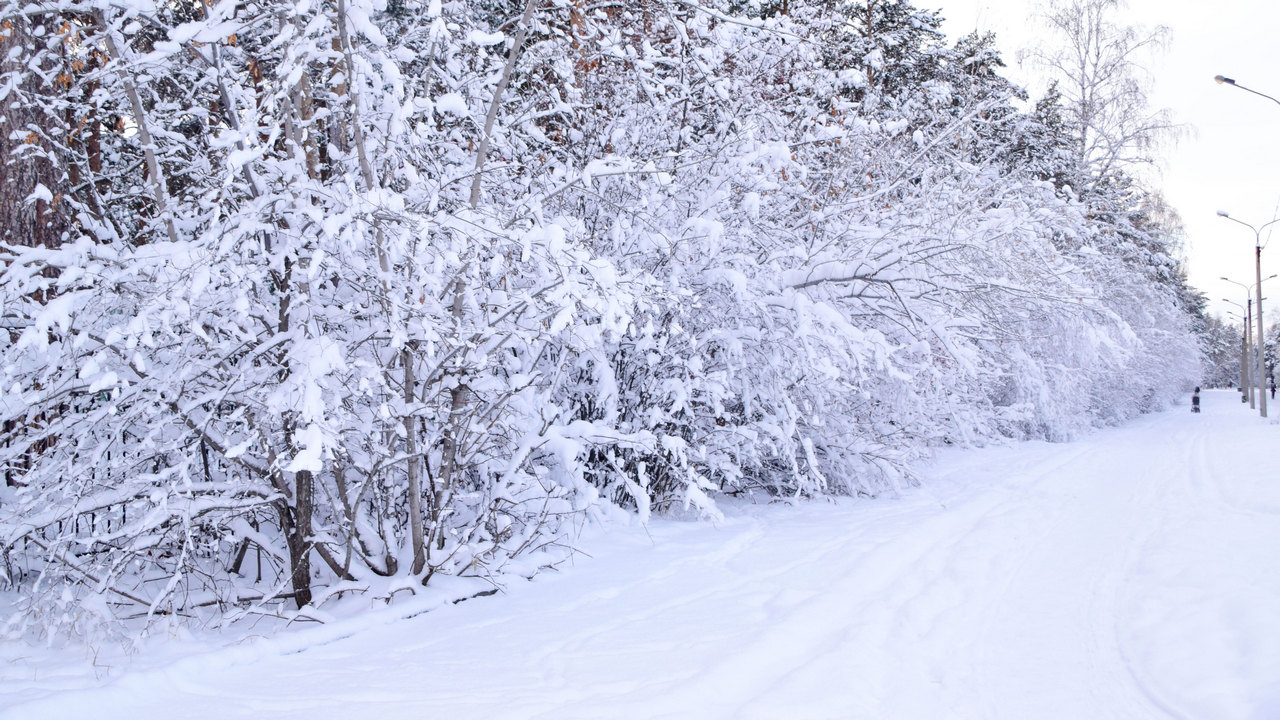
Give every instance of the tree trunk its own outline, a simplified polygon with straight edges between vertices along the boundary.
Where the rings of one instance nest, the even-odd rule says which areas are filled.
[[[311,472],[303,470],[296,473],[294,487],[295,497],[292,506],[285,500],[280,501],[276,504],[290,557],[290,578],[296,604],[300,609],[312,602],[312,592],[310,586],[310,546],[313,480]]]
[[[33,99],[48,95],[54,89],[43,84],[37,73],[27,71],[13,94],[0,104],[0,179],[0,242],[23,246],[52,248],[61,245],[67,224],[60,212],[59,200],[66,191],[62,175],[47,159],[17,158],[12,153],[23,144],[43,143],[39,136],[25,129],[32,126],[51,131],[54,117],[42,112],[38,102],[18,101],[19,93]],[[13,58],[8,54],[15,48],[33,48],[37,40],[30,35],[30,20],[19,14],[5,21],[6,28],[0,32],[0,74],[19,72],[31,54],[24,52]],[[26,202],[39,185],[48,189],[53,200],[40,199],[30,203]],[[52,76],[57,74],[54,68],[40,67],[40,71]]]
[[[477,151],[475,168],[470,193],[469,204],[474,209],[479,204],[481,189],[481,181],[489,147],[491,134],[504,93],[509,83],[522,48],[537,0],[527,0],[523,15],[518,25],[517,31],[499,82],[494,91]]]
[[[406,433],[406,441],[409,518],[413,553],[412,573],[416,575],[422,572],[426,564],[424,540],[421,476],[422,461],[418,456],[417,418],[411,410],[416,401],[416,382],[413,363],[414,356],[411,342],[401,351],[404,376],[403,398],[406,405],[403,422]]]
[[[144,154],[148,177],[157,213],[164,223],[167,236],[170,242],[177,243],[178,237],[172,214],[168,205],[168,194],[165,177],[162,173],[158,160],[155,142],[150,130],[149,117],[144,107],[138,88],[128,76],[129,69],[125,68],[122,73],[125,89],[130,105],[137,135]],[[104,16],[98,11],[97,19],[103,30],[102,34],[108,53],[113,60],[120,61],[124,60]]]

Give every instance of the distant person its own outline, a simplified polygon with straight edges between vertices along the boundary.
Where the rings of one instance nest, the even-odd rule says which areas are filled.
[[[1194,390],[1192,397],[1192,413],[1200,413],[1200,388],[1198,385]]]
[[[1269,378],[1269,385],[1271,398],[1275,400],[1276,389],[1276,385],[1274,377]]]

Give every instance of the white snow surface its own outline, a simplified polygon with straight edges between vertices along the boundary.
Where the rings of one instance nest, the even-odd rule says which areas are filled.
[[[728,504],[721,524],[654,519],[647,529],[619,524],[590,530],[573,565],[507,586],[501,594],[451,605],[426,592],[410,601],[319,627],[155,638],[137,655],[7,644],[0,655],[0,718],[550,718],[814,718],[935,719],[1280,718],[1280,481],[1276,422],[1258,419],[1231,391],[1210,391],[1198,416],[1182,407],[1066,444],[1033,443],[943,453],[924,473],[926,485],[897,497],[797,504]]]

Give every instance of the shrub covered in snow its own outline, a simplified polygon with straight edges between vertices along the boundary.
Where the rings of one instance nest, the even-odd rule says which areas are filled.
[[[0,580],[24,598],[12,627],[94,632],[133,617],[184,616],[221,619],[313,606],[340,592],[393,593],[443,575],[527,574],[562,557],[577,527],[604,506],[716,516],[718,495],[801,496],[874,494],[911,482],[911,465],[936,447],[1006,438],[1062,438],[1161,407],[1197,378],[1199,355],[1165,236],[1142,222],[1139,190],[1081,193],[1063,178],[1059,148],[1072,139],[1045,111],[1019,112],[988,37],[947,45],[933,15],[901,2],[881,4],[867,33],[844,33],[846,4],[805,7],[790,14],[729,2],[700,6],[658,0],[591,12],[575,3],[286,3],[111,6],[62,0],[29,11],[2,0],[17,27],[0,75],[9,102],[29,117],[12,158],[51,180],[28,191],[66,225],[58,242],[1,245],[3,486],[0,490]]]

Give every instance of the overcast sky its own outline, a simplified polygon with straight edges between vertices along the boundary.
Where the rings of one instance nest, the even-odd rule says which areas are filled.
[[[1218,73],[1260,92],[1280,98],[1280,4],[1273,0],[1221,0],[1213,3],[1184,0],[1128,0],[1125,16],[1129,24],[1148,27],[1163,25],[1170,29],[1170,42],[1163,55],[1152,60],[1150,69],[1154,82],[1152,107],[1171,109],[1175,120],[1188,126],[1186,137],[1164,150],[1158,183],[1170,204],[1179,212],[1187,232],[1185,252],[1191,284],[1207,293],[1211,311],[1223,316],[1233,307],[1221,301],[1224,297],[1243,304],[1245,289],[1217,279],[1223,275],[1250,285],[1254,280],[1254,235],[1250,230],[1215,215],[1219,209],[1256,226],[1280,216],[1280,104],[1213,81]],[[944,30],[955,38],[977,28],[995,32],[1009,68],[1006,75],[1028,86],[1035,97],[1042,88],[1031,68],[1018,65],[1017,50],[1049,41],[1031,18],[1036,3],[1026,0],[915,0],[917,7],[939,9],[946,20]],[[1268,325],[1280,318],[1280,280],[1264,281],[1264,319]],[[1280,272],[1280,226],[1277,222],[1274,244],[1263,244],[1262,265],[1263,277]]]

